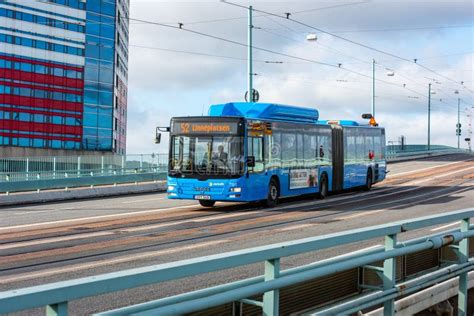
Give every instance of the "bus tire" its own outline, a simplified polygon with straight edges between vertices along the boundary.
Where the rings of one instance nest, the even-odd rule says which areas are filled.
[[[279,192],[279,187],[278,183],[276,179],[272,178],[270,181],[268,188],[268,193],[267,198],[264,202],[265,207],[272,207],[276,206],[278,202]]]
[[[367,173],[366,184],[363,188],[365,192],[371,190],[373,182],[372,171],[370,168]]]
[[[321,177],[320,181],[319,190],[319,198],[321,199],[325,199],[328,195],[328,182],[326,174],[323,174]]]
[[[204,207],[213,207],[215,205],[215,201],[211,200],[199,200],[200,205]]]

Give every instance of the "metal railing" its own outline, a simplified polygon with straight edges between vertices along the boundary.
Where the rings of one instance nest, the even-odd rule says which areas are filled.
[[[0,313],[6,313],[46,306],[48,313],[56,315],[67,315],[69,302],[77,299],[149,285],[262,262],[264,263],[264,275],[183,294],[101,313],[97,315],[172,315],[189,313],[228,303],[235,302],[257,306],[262,309],[264,315],[279,315],[279,291],[283,288],[357,267],[373,269],[383,281],[383,287],[367,291],[361,296],[355,297],[352,301],[334,305],[324,311],[315,311],[314,314],[348,314],[383,303],[385,315],[394,315],[394,301],[397,297],[429,287],[441,281],[459,276],[458,301],[458,315],[466,315],[467,310],[468,272],[474,269],[474,260],[469,253],[469,238],[474,237],[474,226],[470,226],[470,218],[474,217],[474,208],[446,213],[320,236],[174,262],[104,274],[90,277],[7,291],[0,293]],[[450,246],[458,258],[455,262],[445,263],[438,270],[401,283],[396,281],[397,257]],[[364,241],[381,237],[385,237],[385,246],[351,253],[283,271],[280,270],[280,262],[282,258]],[[399,234],[435,225],[447,223],[460,220],[460,229],[426,236],[403,242],[398,241]],[[264,294],[262,302],[251,298],[256,295]],[[375,267],[374,262],[383,261],[383,268]]]
[[[118,175],[145,172],[158,172],[167,170],[168,160],[168,154],[139,154],[119,156],[120,155],[112,155],[68,156],[46,157],[26,157],[0,158],[0,182],[7,182],[35,180],[44,179],[44,180],[80,177],[86,177],[106,175]]]
[[[101,185],[147,181],[151,178],[165,179],[168,165],[168,155],[151,153],[121,156],[115,155],[93,156],[34,157],[0,158],[0,193],[19,192],[23,191],[67,188],[95,185]],[[451,147],[432,145],[430,151],[426,151],[426,145],[407,145],[403,148],[391,145],[386,150],[386,161],[395,161],[403,158],[418,157],[439,154],[460,152],[459,150]]]
[[[387,161],[392,161],[397,160],[401,158],[419,156],[425,156],[440,154],[458,153],[459,152],[467,153],[467,150],[459,149],[447,146],[441,145],[431,145],[429,149],[427,145],[404,145],[403,147],[399,145],[387,145],[386,148],[386,157]]]

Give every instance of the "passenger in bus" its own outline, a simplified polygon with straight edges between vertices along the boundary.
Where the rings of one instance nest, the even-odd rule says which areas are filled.
[[[219,145],[218,148],[218,152],[215,156],[215,159],[217,159],[224,163],[224,165],[227,161],[228,157],[228,153],[224,152],[224,147],[223,145]]]
[[[322,158],[323,158],[325,154],[324,155],[324,150],[323,145],[320,145],[319,152],[319,157]]]

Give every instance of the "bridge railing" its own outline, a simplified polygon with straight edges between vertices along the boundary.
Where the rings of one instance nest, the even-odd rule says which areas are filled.
[[[46,180],[66,178],[124,174],[134,173],[167,171],[168,161],[168,154],[153,154],[115,155],[106,155],[100,156],[96,155],[84,156],[63,156],[41,157],[22,157],[0,158],[0,182],[6,182],[34,180],[42,179]]]
[[[0,193],[4,192],[8,193],[12,192],[66,188],[86,186],[149,181],[153,178],[165,179],[168,166],[168,154],[140,154],[121,156],[115,155],[93,156],[36,157],[0,158]],[[425,145],[408,145],[404,147],[389,145],[386,151],[386,161],[394,161],[409,157],[458,152],[455,148],[444,146],[433,145],[428,152]]]
[[[474,226],[470,226],[470,218],[474,217],[474,209],[467,209],[435,215],[394,222],[386,224],[275,244],[180,261],[132,269],[43,285],[0,292],[0,313],[7,313],[44,306],[49,313],[56,315],[67,315],[69,302],[77,299],[164,282],[257,263],[264,263],[264,272],[262,276],[242,280],[192,292],[101,313],[97,315],[173,315],[205,310],[211,307],[233,302],[257,306],[263,310],[264,315],[279,315],[279,291],[283,288],[357,267],[373,268],[383,281],[383,286],[372,290],[350,302],[333,305],[320,314],[348,314],[383,303],[385,315],[394,315],[394,301],[397,297],[418,291],[450,278],[459,277],[458,302],[458,315],[467,315],[468,272],[473,270],[474,258],[469,255],[469,238],[474,237]],[[443,247],[451,247],[458,257],[454,262],[445,263],[436,271],[419,276],[415,279],[397,283],[396,277],[397,265],[397,257]],[[283,271],[279,267],[282,258],[365,241],[380,237],[385,237],[385,246],[359,251]],[[398,241],[400,234],[407,232],[459,220],[459,229],[447,232],[430,235],[403,242]],[[256,295],[263,295],[263,301],[251,299]],[[383,267],[378,267],[371,264],[383,260]]]

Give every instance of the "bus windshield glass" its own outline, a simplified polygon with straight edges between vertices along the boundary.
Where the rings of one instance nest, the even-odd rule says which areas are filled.
[[[244,170],[243,141],[243,137],[239,136],[227,136],[211,135],[200,136],[174,135],[171,140],[172,148],[171,146],[170,176],[207,176],[232,177],[242,175]]]

